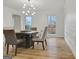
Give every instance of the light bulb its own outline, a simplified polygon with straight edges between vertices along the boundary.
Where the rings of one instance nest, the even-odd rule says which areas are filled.
[[[33,12],[32,15],[36,14],[36,12]]]
[[[25,12],[26,11],[22,11],[23,15]]]
[[[26,6],[26,4],[23,5]]]
[[[24,15],[29,15],[27,13]]]
[[[37,8],[32,8],[35,9]]]
[[[33,12],[32,15],[34,15]]]
[[[28,13],[31,13],[29,12],[31,11],[27,10]]]
[[[30,6],[33,7],[33,5]]]

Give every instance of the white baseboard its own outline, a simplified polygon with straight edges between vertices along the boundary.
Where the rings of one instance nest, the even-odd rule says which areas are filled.
[[[54,38],[63,37],[65,36],[56,36],[56,34],[48,34],[47,37],[50,38]]]
[[[72,46],[68,40],[70,38],[65,38],[65,40],[67,44],[71,50],[74,56],[75,57],[76,57],[76,53]]]

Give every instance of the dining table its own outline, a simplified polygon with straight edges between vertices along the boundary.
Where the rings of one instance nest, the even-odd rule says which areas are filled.
[[[33,47],[32,46],[32,40],[36,35],[38,32],[39,31],[19,31],[21,32],[16,32],[16,36],[20,37],[21,38],[25,38],[26,39],[25,46],[27,48]]]

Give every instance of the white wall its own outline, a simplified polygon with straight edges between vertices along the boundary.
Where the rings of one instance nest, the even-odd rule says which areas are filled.
[[[47,17],[46,16],[41,14],[42,15],[38,15],[34,16],[33,17],[32,27],[37,27],[37,29],[38,31],[43,30],[46,25],[47,27],[47,18],[46,20]]]
[[[21,29],[24,29],[23,20],[24,19],[22,15],[21,16],[21,12],[15,10],[6,6],[3,6],[3,27],[6,28],[6,27],[10,28],[14,28],[14,22],[12,18],[12,15],[20,15],[21,17]]]
[[[56,27],[56,36],[52,35],[52,37],[64,37],[64,7],[61,7],[63,8],[59,8],[61,9],[57,11],[53,10],[50,12],[51,11],[46,12],[48,11],[38,14],[40,15],[37,15],[33,16],[33,21],[32,25],[33,27],[37,27],[39,31],[43,29],[44,29],[44,27],[48,25],[48,17],[49,15],[56,16],[57,16]]]
[[[3,27],[13,27],[13,23],[12,16],[11,12],[9,8],[3,7]]]
[[[75,57],[76,55],[76,0],[65,0],[65,30],[64,35],[65,33],[65,39],[72,52],[74,55]]]

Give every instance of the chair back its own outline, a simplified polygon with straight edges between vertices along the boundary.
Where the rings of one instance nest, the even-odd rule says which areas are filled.
[[[31,30],[33,31],[37,31],[37,28],[36,27],[32,27]]]
[[[4,36],[5,36],[6,44],[10,44],[13,45],[11,44],[15,45],[17,44],[17,42],[16,35],[14,30],[3,30]]]
[[[47,26],[46,26],[43,33],[42,38],[44,41],[46,39],[47,33]]]

